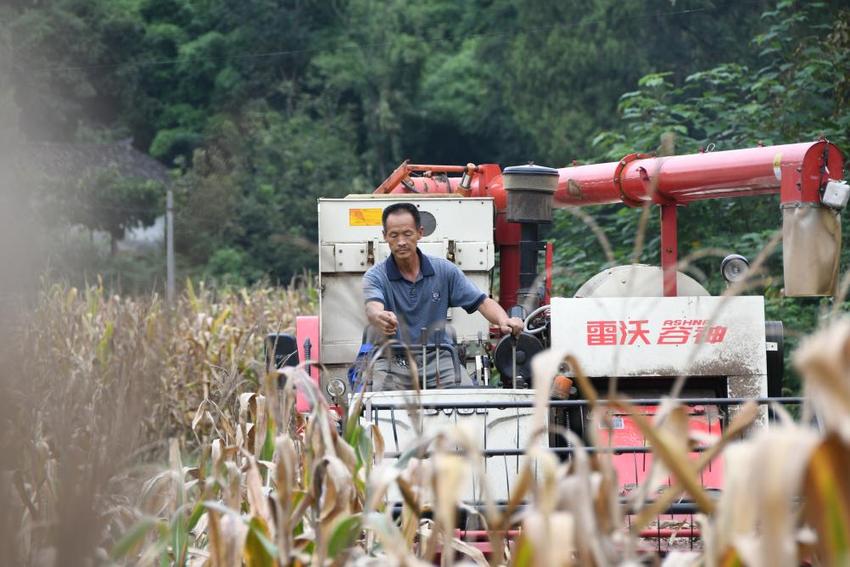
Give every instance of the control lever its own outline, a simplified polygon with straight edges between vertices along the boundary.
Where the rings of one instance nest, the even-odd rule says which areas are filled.
[[[420,338],[422,361],[422,390],[427,390],[427,364],[426,357],[427,351],[426,347],[427,337],[427,328],[422,326],[420,333]]]
[[[511,344],[512,366],[512,373],[513,389],[517,389],[517,339],[515,335],[511,335]]]
[[[480,382],[489,387],[490,369],[490,358],[487,354],[484,346],[483,337],[483,333],[479,331],[478,336],[479,354],[476,358],[476,371],[480,378]]]
[[[475,356],[474,360],[475,364],[475,375],[474,384],[484,384],[484,376],[482,356],[480,354]]]

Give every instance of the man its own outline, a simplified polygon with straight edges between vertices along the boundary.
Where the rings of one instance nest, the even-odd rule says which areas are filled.
[[[367,319],[384,339],[394,339],[405,345],[422,343],[422,328],[426,329],[426,342],[433,345],[452,345],[444,330],[448,307],[463,307],[469,314],[477,311],[504,333],[520,334],[524,323],[518,318],[510,318],[499,304],[475,286],[456,265],[443,258],[425,255],[416,246],[423,234],[419,211],[413,203],[396,203],[385,208],[382,215],[383,235],[392,255],[369,269],[364,275],[363,286]],[[424,366],[428,388],[458,386],[464,381],[465,370],[456,366],[451,349],[441,348],[439,353],[430,348],[423,363],[420,352],[411,352],[421,373]],[[413,377],[407,364],[407,355],[389,352],[375,363],[372,390],[413,389]]]

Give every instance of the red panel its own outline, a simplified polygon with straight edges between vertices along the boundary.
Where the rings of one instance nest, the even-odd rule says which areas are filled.
[[[649,474],[653,458],[652,453],[614,455],[613,462],[618,475],[621,493],[627,493],[649,480]],[[612,431],[605,429],[599,431],[600,445],[605,446],[645,447],[649,445],[630,415],[614,415],[615,427]],[[691,431],[718,436],[722,434],[717,409],[712,408],[710,413],[705,410],[709,408],[696,407],[691,409],[689,425]],[[711,462],[701,475],[702,486],[711,489],[722,489],[723,472],[722,467],[722,460],[718,458]],[[651,418],[657,411],[656,407],[647,406],[639,408],[645,416]],[[695,461],[699,453],[691,453],[692,457]]]
[[[499,301],[502,307],[506,310],[517,304],[517,293],[519,286],[520,262],[520,248],[521,228],[518,223],[507,222],[505,212],[497,213],[495,241],[499,248],[500,289],[499,294]]]
[[[319,316],[298,316],[296,319],[296,337],[298,345],[299,360],[303,363],[308,362],[305,356],[304,344],[305,340],[309,337],[311,345],[310,362],[320,362],[319,320]],[[305,412],[310,410],[310,405],[305,395],[300,390],[297,394],[296,407],[298,411]],[[318,387],[320,386],[319,369],[319,364],[310,364],[310,376]]]

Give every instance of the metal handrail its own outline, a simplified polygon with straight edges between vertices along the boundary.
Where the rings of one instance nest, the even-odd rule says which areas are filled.
[[[530,408],[534,407],[535,403],[531,401],[467,402],[427,402],[415,401],[395,403],[380,403],[370,402],[367,398],[366,403],[370,403],[371,410],[387,410],[412,407],[423,409],[497,409]],[[776,403],[783,405],[794,405],[803,403],[804,397],[778,397],[776,398],[675,398],[676,401],[688,406],[701,405],[727,406],[740,405],[751,401],[761,405]],[[587,400],[549,400],[548,407],[586,407],[592,404]],[[655,406],[670,398],[625,399],[621,402],[636,406]],[[600,399],[595,402],[596,405],[611,405],[613,401]]]
[[[700,511],[698,507],[693,501],[687,500],[681,500],[672,504],[662,513],[666,515],[673,514],[684,514],[682,515],[694,514]],[[478,511],[484,513],[490,506],[500,511],[508,508],[508,504],[505,500],[494,501],[491,505],[482,502],[474,501],[464,501],[462,506],[458,507],[459,511],[464,511],[464,508]],[[403,504],[402,502],[394,502],[389,504],[394,514],[401,511]],[[521,511],[529,507],[528,503],[523,502],[512,507],[515,511]],[[718,491],[710,489],[705,489],[709,496],[715,499],[719,496]],[[631,503],[627,498],[621,497],[618,504],[628,507]],[[651,500],[647,500],[644,505],[649,505],[654,502]],[[635,510],[628,508],[627,513],[635,513]],[[428,516],[431,512],[426,512],[424,516]],[[687,529],[682,531],[687,534]]]
[[[621,446],[603,447],[585,446],[584,450],[589,453],[634,454],[644,454],[652,452],[652,447],[648,446]],[[487,449],[479,451],[475,453],[485,458],[503,456],[522,456],[528,454],[528,449],[518,448],[520,449]],[[580,449],[577,447],[552,447],[540,446],[539,448],[549,451],[556,454],[572,454]],[[408,452],[384,452],[383,458],[398,458]],[[415,454],[419,458],[429,458],[435,451],[424,451]],[[708,447],[699,446],[689,449],[689,452],[702,452],[708,449]],[[457,454],[468,454],[467,451],[459,450],[454,451],[443,451],[444,453]]]

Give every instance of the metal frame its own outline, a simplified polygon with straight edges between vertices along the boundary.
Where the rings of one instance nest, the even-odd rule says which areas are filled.
[[[640,531],[639,535],[643,540],[652,541],[657,552],[661,554],[674,549],[693,548],[696,538],[700,537],[701,532],[695,525],[694,515],[700,511],[693,501],[681,500],[670,505],[658,518],[653,527],[648,527]],[[364,412],[392,411],[414,408],[425,410],[437,410],[530,408],[535,406],[532,402],[436,402],[415,404],[367,404]],[[688,407],[707,405],[729,408],[752,401],[762,406],[776,404],[784,406],[801,405],[805,399],[801,397],[767,397],[754,399],[701,397],[676,399]],[[457,533],[458,537],[480,548],[485,552],[489,552],[487,530],[464,529],[463,516],[474,512],[483,513],[488,506],[480,502],[465,502],[458,509],[459,515]],[[644,454],[653,452],[650,446],[639,446],[593,447],[589,446],[583,449],[590,453],[625,454]],[[599,400],[592,404],[587,400],[549,400],[549,408],[583,408],[592,406],[609,406],[612,402],[608,400]],[[479,452],[484,458],[526,455],[527,449],[494,449]],[[639,407],[653,407],[661,404],[663,398],[628,399],[629,404]],[[568,458],[576,451],[577,447],[549,447],[548,450],[562,458]],[[627,507],[626,512],[627,527],[631,528],[631,516],[637,511]],[[401,514],[402,502],[391,503],[393,514]],[[503,500],[492,503],[497,509],[505,509],[508,505]],[[681,528],[666,526],[664,516],[670,516],[669,522],[681,524]],[[384,458],[400,458],[402,453],[386,452]],[[416,456],[420,458],[427,458],[431,453],[424,448]],[[628,507],[632,502],[622,496],[619,500],[621,506]],[[694,447],[692,453],[704,452],[708,447]],[[513,530],[508,532],[510,537],[517,537],[519,532]],[[520,504],[514,508],[520,511],[528,505]],[[708,488],[710,493],[715,494],[716,490]],[[774,412],[769,409],[769,415],[773,417]]]
[[[434,402],[402,404],[368,403],[364,405],[363,412],[371,412],[370,418],[375,422],[378,412],[415,409],[440,411],[445,410],[511,409],[530,408],[534,407],[534,402]],[[676,400],[688,407],[703,406],[718,406],[726,408],[740,405],[752,401],[760,405],[779,404],[784,406],[791,405],[801,405],[805,400],[801,397],[785,397],[769,398],[754,399],[738,398],[685,398]],[[587,446],[582,449],[590,453],[625,454],[647,454],[652,452],[652,448],[647,446],[617,446],[599,447]],[[518,448],[514,449],[484,449],[478,453],[485,458],[504,456],[521,456],[527,454],[527,449]],[[586,408],[593,405],[589,400],[550,400],[548,408]],[[630,405],[641,407],[652,407],[661,405],[663,398],[647,398],[627,400]],[[577,447],[547,447],[548,450],[557,455],[570,455],[577,451]],[[384,458],[399,458],[404,452],[385,452]],[[594,405],[605,406],[612,404],[607,400],[597,400]],[[699,446],[691,450],[696,453],[705,451],[708,447]],[[423,449],[418,455],[423,458],[428,457],[431,452]],[[773,410],[769,408],[768,415],[771,420],[775,418]]]

